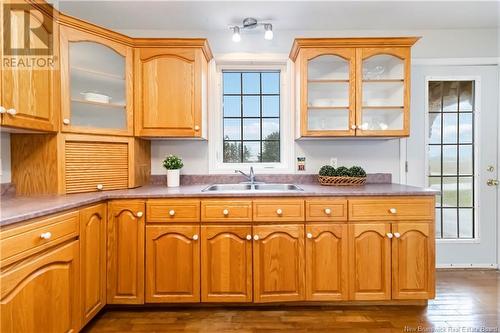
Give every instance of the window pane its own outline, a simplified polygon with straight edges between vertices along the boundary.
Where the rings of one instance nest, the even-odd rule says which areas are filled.
[[[260,142],[243,142],[243,162],[257,162],[259,161],[260,149]]]
[[[259,94],[260,92],[260,73],[244,73],[242,74],[243,84],[243,94]]]
[[[223,156],[224,154],[223,161],[225,163],[237,163],[241,162],[241,153],[242,145],[240,141],[235,142],[225,141],[224,143]]]
[[[441,191],[441,178],[435,177],[430,177],[429,180],[429,187],[435,190],[440,191]],[[440,207],[441,205],[441,195],[437,195],[436,198],[436,207]]]
[[[454,177],[447,177],[443,178],[443,207],[457,207],[457,179]]]
[[[442,238],[441,227],[441,209],[437,208],[439,209],[436,209],[435,222],[435,226],[436,238]]]
[[[453,145],[454,146],[443,146],[443,169],[442,171],[443,175],[456,175],[457,173],[457,146]]]
[[[460,82],[460,98],[459,107],[460,111],[473,111],[472,105],[473,101],[473,94],[472,96],[473,90],[473,81],[464,81]]]
[[[471,208],[469,209],[459,209],[459,237],[462,238],[473,238],[473,209]]]
[[[463,175],[472,175],[473,173],[473,153],[472,148],[474,148],[470,145],[466,145],[468,146],[460,146],[459,149],[459,173]]]
[[[457,238],[458,234],[457,229],[457,209],[443,209],[443,228],[442,232],[443,234],[443,238]]]
[[[240,119],[224,119],[224,140],[241,140],[241,123]]]
[[[260,117],[260,97],[258,96],[244,96],[243,99],[243,117]]]
[[[443,143],[456,143],[457,141],[457,114],[454,114],[450,113],[448,114],[443,114]]]
[[[443,112],[457,112],[458,110],[458,82],[456,81],[444,81],[443,84]]]
[[[240,94],[241,92],[241,74],[239,73],[224,72],[223,75],[223,86],[224,94]]]
[[[251,118],[253,119],[243,119],[243,140],[260,140],[260,119],[255,119]]]
[[[429,175],[440,175],[441,173],[441,146],[429,146],[428,148],[429,164]]]
[[[471,113],[465,113],[459,115],[459,142],[462,143],[472,143],[473,132],[472,115]]]
[[[262,99],[262,116],[265,117],[279,117],[280,111],[280,100],[279,96],[263,96]]]
[[[262,146],[262,162],[279,162],[280,158],[280,142],[278,141],[263,141]]]
[[[473,205],[473,182],[472,177],[460,177],[459,180],[459,206],[462,207],[472,207]]]
[[[279,140],[279,118],[265,118],[267,119],[262,119],[262,140]]]
[[[262,93],[265,94],[278,94],[280,89],[279,90],[280,78],[280,73],[274,72],[272,73],[262,73]]]
[[[432,113],[430,114],[429,115],[429,143],[433,144],[434,143],[440,143],[441,141],[441,114],[436,113]]]
[[[223,105],[223,109],[224,117],[240,117],[241,115],[241,98],[238,96],[224,96]]]
[[[442,89],[442,82],[436,81],[432,82],[429,82],[429,105],[428,107],[430,112],[441,112],[442,100],[442,93],[441,95]]]

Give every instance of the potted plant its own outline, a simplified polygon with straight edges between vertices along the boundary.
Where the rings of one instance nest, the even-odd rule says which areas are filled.
[[[334,167],[329,165],[324,165],[319,171],[318,180],[321,185],[333,185],[337,186],[344,185],[361,185],[365,184],[366,180],[366,173],[364,169],[358,166],[353,166],[350,168],[344,167],[346,166],[341,166],[335,169]]]
[[[167,171],[167,187],[178,187],[180,183],[180,170],[183,166],[183,163],[181,158],[177,156],[171,154],[167,156],[166,156],[163,162],[163,167],[168,170]]]

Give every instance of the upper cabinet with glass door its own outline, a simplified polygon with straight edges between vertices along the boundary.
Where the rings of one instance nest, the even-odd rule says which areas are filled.
[[[61,27],[61,85],[62,131],[66,132],[100,134],[125,135],[133,135],[133,127],[132,98],[133,94],[132,65],[132,48],[125,45],[104,37],[66,27]]]
[[[298,137],[376,136],[396,137],[409,135],[409,88],[410,48],[419,39],[414,37],[405,37],[401,38],[328,38],[296,39],[289,57],[295,62],[295,69],[298,122]]]

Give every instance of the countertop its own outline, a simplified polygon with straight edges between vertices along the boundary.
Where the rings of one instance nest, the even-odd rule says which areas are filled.
[[[200,192],[209,184],[201,184],[197,185],[184,185],[177,188],[170,188],[160,185],[149,185],[134,189],[54,196],[46,196],[16,197],[0,200],[0,226],[4,226],[30,219],[47,215],[109,199],[135,199],[181,197],[278,197],[339,196],[408,196],[435,195],[440,192],[431,189],[397,184],[368,184],[361,186],[322,186],[318,184],[298,184],[304,191],[282,192],[261,192],[253,191],[244,193],[240,192]]]

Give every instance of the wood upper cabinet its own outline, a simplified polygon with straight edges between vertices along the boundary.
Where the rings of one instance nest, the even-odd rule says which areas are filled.
[[[201,280],[202,302],[252,302],[252,226],[230,225],[210,225],[201,227],[201,240],[202,244],[201,253]]]
[[[0,77],[0,106],[1,126],[48,132],[58,131],[58,126],[60,105],[59,90],[59,26],[52,20],[52,16],[38,8],[44,5],[36,5],[21,1],[16,3],[16,7],[11,10],[3,3],[3,16],[11,30],[12,45],[24,45],[25,32],[24,27],[24,20],[28,19],[31,27],[38,27],[35,37],[33,32],[28,33],[30,49],[25,55],[16,51],[16,57],[2,51],[2,61]],[[30,48],[35,48],[48,51],[49,55],[40,55]],[[31,61],[36,57],[39,66],[32,66]],[[7,22],[9,16],[11,22]],[[30,66],[22,66],[23,63]],[[23,5],[22,9],[19,5]]]
[[[275,225],[257,225],[253,227],[254,233],[253,253],[254,283],[254,301],[259,303],[264,302],[293,301],[305,300],[304,233],[304,224],[277,224]]]
[[[386,300],[391,299],[391,239],[389,235],[391,234],[391,223],[373,223],[371,224],[353,224],[349,225],[349,281],[350,285],[349,296],[351,300]]]
[[[145,202],[138,200],[116,200],[108,203],[107,244],[107,303],[112,304],[140,304],[144,303],[144,244],[145,225],[144,220]]]
[[[306,241],[305,245],[306,253],[305,261],[306,265],[306,300],[322,301],[339,300],[348,300],[348,235],[347,224],[310,224],[306,226]]]
[[[81,286],[81,303],[82,325],[84,325],[98,313],[103,308],[106,303],[106,204],[104,203],[80,209],[80,268],[81,276],[80,280]]]
[[[61,129],[65,132],[116,135],[133,135],[133,54],[132,47],[125,45],[126,37],[103,29],[99,34],[95,32],[101,28],[85,29],[88,24],[81,22],[83,30],[65,26],[61,27],[60,35],[61,53],[61,104],[62,114]],[[124,43],[119,42],[120,38],[124,40]]]
[[[146,228],[146,302],[151,303],[184,302],[200,302],[200,227],[197,225],[176,225],[148,225]]]
[[[297,137],[371,136],[402,137],[409,135],[410,79],[410,47],[419,39],[415,37],[397,37],[395,38],[315,38],[295,39],[289,58],[295,62],[296,109],[298,122]]]
[[[140,45],[149,43],[150,47],[139,47],[135,49],[135,125],[136,135],[147,137],[206,137],[207,88],[208,62],[213,57],[205,39],[167,40],[162,40],[162,46],[154,47],[156,41],[136,42]]]
[[[66,243],[18,264],[0,273],[0,283],[1,299],[0,303],[1,325],[0,331],[4,333],[33,332],[78,332],[80,328],[79,281],[79,245],[77,240]]]
[[[392,232],[394,236],[392,239],[392,299],[431,299],[435,297],[435,291],[434,272],[435,268],[434,241],[434,225],[431,223],[394,223],[392,226]]]

